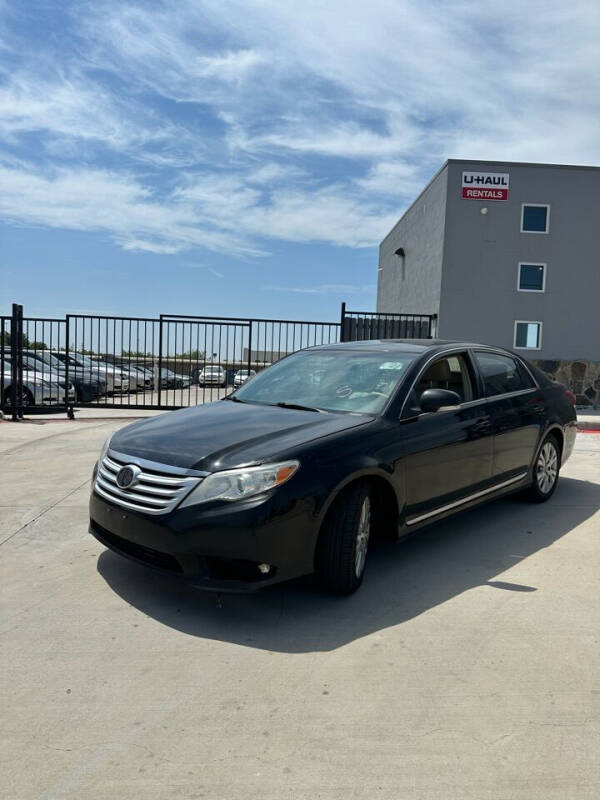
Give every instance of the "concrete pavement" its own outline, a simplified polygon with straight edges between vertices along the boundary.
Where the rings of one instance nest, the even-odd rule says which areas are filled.
[[[307,578],[248,597],[205,595],[110,554],[86,533],[90,471],[104,438],[126,421],[93,419],[84,422],[0,423],[0,542],[2,615],[2,795],[10,800],[215,798],[249,800],[388,798],[395,800],[590,800],[600,793],[600,685],[598,576],[600,572],[600,435],[581,434],[553,500],[539,507],[511,497],[443,522],[403,544],[383,546],[372,553],[362,591],[345,600],[322,595]]]

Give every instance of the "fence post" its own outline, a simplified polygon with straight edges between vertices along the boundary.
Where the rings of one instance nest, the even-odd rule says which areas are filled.
[[[23,306],[18,304],[12,304],[11,331],[11,390],[12,420],[15,421],[23,417],[22,404],[23,406],[23,355],[22,351],[23,341]],[[35,396],[32,401],[35,403]]]
[[[346,306],[346,302],[341,302],[340,325],[340,342],[345,342],[345,324]]]
[[[249,319],[248,336],[248,362],[247,366],[248,370],[248,375],[250,375],[251,366],[252,360],[252,334],[253,332],[252,319]]]
[[[64,380],[65,386],[65,404],[67,411],[67,415],[69,419],[74,419],[73,405],[69,405],[68,394],[69,378],[70,344],[70,317],[68,313],[66,316],[65,329],[65,376]]]
[[[429,338],[436,338],[438,334],[437,330],[438,318],[438,314],[434,314],[430,316],[429,323]]]
[[[158,406],[161,407],[162,387],[162,361],[163,339],[163,319],[161,313],[159,320],[159,337],[158,372]]]

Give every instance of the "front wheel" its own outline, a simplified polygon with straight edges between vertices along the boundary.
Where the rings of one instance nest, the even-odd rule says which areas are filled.
[[[327,513],[320,532],[315,555],[315,571],[318,582],[328,591],[338,594],[350,594],[358,589],[363,579],[371,533],[372,515],[372,497],[367,483],[361,483],[350,487],[341,493]]]
[[[23,388],[22,393],[22,407],[28,407],[34,405],[34,399],[32,394],[30,390],[26,388]],[[12,407],[12,387],[7,387],[5,390],[5,403],[8,407]]]
[[[560,449],[555,436],[549,435],[544,441],[537,457],[533,470],[533,480],[532,485],[529,490],[529,498],[535,502],[544,502],[550,498],[554,492],[556,488],[558,480],[560,467]]]

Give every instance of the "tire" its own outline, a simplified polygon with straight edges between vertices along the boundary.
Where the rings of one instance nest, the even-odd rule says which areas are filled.
[[[33,396],[27,388],[23,388],[22,393],[22,403],[23,407],[26,407],[34,405],[34,401]],[[5,389],[5,403],[10,409],[12,406],[12,390],[10,386]]]
[[[349,487],[336,499],[327,513],[320,532],[315,555],[315,573],[318,583],[329,592],[342,595],[354,593],[360,586],[364,575],[373,515],[372,506],[372,496],[367,483],[363,482]]]
[[[560,467],[560,447],[558,441],[554,435],[550,434],[545,439],[537,455],[533,468],[533,482],[527,494],[531,501],[540,503],[548,500],[554,492],[558,483]]]

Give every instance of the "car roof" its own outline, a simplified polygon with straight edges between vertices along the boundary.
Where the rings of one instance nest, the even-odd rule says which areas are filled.
[[[477,343],[458,340],[432,339],[408,339],[365,340],[319,345],[308,349],[313,350],[353,350],[383,352],[398,352],[411,353],[418,355],[427,352],[443,352],[444,350],[460,348],[490,347],[507,352],[504,348],[491,346],[481,343]]]

